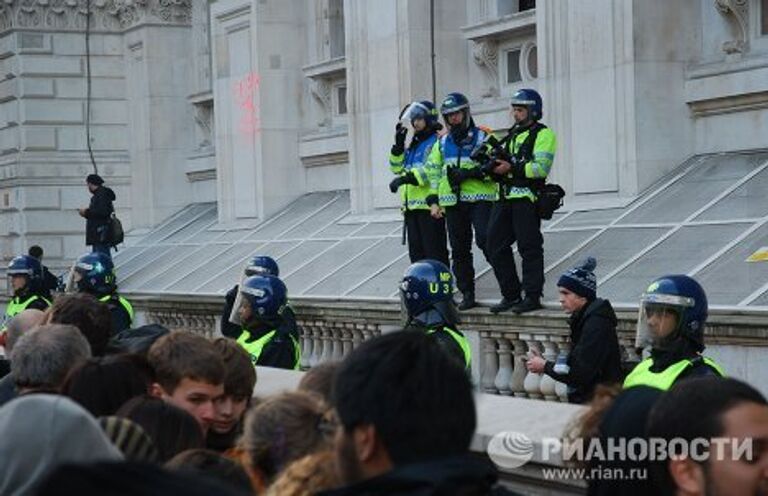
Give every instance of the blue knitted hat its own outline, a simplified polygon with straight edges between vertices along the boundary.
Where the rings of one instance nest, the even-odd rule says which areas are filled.
[[[594,272],[597,263],[595,258],[589,257],[579,265],[565,272],[559,279],[557,285],[565,288],[580,296],[584,297],[590,300],[596,298],[597,281]]]

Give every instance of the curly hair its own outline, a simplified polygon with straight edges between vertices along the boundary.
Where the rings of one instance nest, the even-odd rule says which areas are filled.
[[[272,484],[265,496],[310,496],[324,490],[334,489],[340,486],[340,480],[335,468],[334,454],[330,451],[320,451],[306,456],[288,465]]]

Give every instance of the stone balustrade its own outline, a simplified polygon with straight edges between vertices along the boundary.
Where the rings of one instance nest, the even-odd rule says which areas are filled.
[[[566,386],[544,375],[528,373],[523,364],[529,349],[536,349],[548,360],[555,360],[561,354],[567,355],[570,351],[569,332],[565,316],[558,310],[544,310],[521,316],[512,314],[492,315],[483,307],[462,314],[461,330],[467,335],[472,346],[473,362],[473,377],[479,391],[496,395],[566,402]],[[395,302],[321,300],[296,298],[291,300],[301,332],[302,368],[306,369],[323,362],[340,360],[364,340],[399,327],[401,322],[400,306]],[[729,374],[746,380],[762,390],[768,388],[764,380],[768,373],[768,314],[716,311],[711,314],[706,331],[707,354],[720,362]],[[209,336],[217,335],[223,298],[218,296],[156,295],[128,294],[139,315],[139,323],[156,322],[173,329],[183,328]],[[641,360],[634,347],[636,309],[618,310],[618,334],[624,362],[631,363]]]

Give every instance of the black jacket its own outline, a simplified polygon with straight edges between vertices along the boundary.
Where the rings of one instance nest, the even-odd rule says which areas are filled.
[[[465,455],[436,460],[429,462],[405,465],[380,476],[338,489],[317,493],[318,496],[378,496],[389,495],[412,496],[483,496],[487,495],[512,496],[516,494],[497,485],[497,472],[490,462],[470,455]]]
[[[115,193],[110,188],[103,186],[99,186],[92,194],[89,206],[85,213],[86,221],[86,245],[103,244],[110,244],[109,233],[110,217],[114,210],[113,203],[116,198]]]
[[[559,374],[554,371],[554,362],[547,361],[544,372],[553,379],[567,385],[569,403],[584,403],[590,399],[596,385],[603,383],[614,383],[622,381],[621,354],[616,331],[617,319],[614,311],[609,301],[597,298],[580,311],[573,314],[569,320],[572,349],[567,361],[570,369],[567,374]]]
[[[120,302],[118,294],[112,294],[109,299],[105,302],[109,308],[111,314],[112,328],[112,336],[131,328],[132,320],[130,315],[124,306]]]
[[[293,333],[288,322],[280,318],[280,322],[272,324],[262,323],[252,326],[246,328],[250,334],[250,338],[247,342],[256,341],[273,330],[276,330],[274,337],[264,346],[255,365],[287,369],[293,369],[296,365],[296,354],[298,342]]]

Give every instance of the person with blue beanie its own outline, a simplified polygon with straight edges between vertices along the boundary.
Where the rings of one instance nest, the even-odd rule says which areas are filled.
[[[596,385],[616,383],[622,381],[621,354],[616,330],[617,318],[609,301],[596,297],[597,281],[594,270],[598,262],[592,257],[588,257],[584,262],[562,274],[557,283],[560,303],[565,312],[570,315],[568,322],[570,329],[571,353],[564,359],[558,359],[557,363],[545,360],[536,350],[531,350],[531,355],[526,364],[528,371],[532,373],[544,373],[559,382],[566,384],[568,388],[568,400],[572,403],[584,403],[590,400]]]

